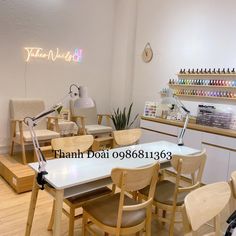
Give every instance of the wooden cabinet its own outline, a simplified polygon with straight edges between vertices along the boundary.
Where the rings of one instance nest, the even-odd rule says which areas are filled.
[[[228,181],[228,170],[230,155],[230,151],[226,149],[221,148],[205,144],[201,146],[206,149],[207,157],[205,168],[203,174],[203,182],[204,184],[208,184],[221,181]]]
[[[177,137],[161,133],[159,133],[155,131],[153,131],[142,129],[142,135],[140,139],[139,143],[146,143],[150,142],[163,141],[163,140],[176,143],[177,141]]]
[[[232,151],[230,151],[229,167],[228,170],[228,181],[231,177],[231,173],[234,171],[236,171],[236,152]]]
[[[193,130],[187,129],[185,133],[183,141],[184,141],[184,145],[186,146],[200,150],[202,149],[202,145],[201,140],[202,132]],[[181,132],[181,128],[179,128],[179,133]]]

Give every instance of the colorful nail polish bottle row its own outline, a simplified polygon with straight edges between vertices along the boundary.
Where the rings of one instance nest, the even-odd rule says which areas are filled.
[[[236,87],[236,80],[229,81],[223,80],[208,80],[192,79],[194,80],[186,79],[170,79],[169,82],[169,84],[174,85],[192,85],[215,86],[221,86],[232,87]]]
[[[228,69],[224,68],[220,69],[222,68],[215,69],[217,68],[210,69],[204,68],[206,69],[200,68],[202,69],[180,69],[179,74],[235,74],[236,72],[234,67],[233,69],[227,68]]]
[[[175,94],[178,95],[190,95],[197,96],[214,97],[219,97],[232,98],[236,98],[236,93],[228,91],[212,91],[196,90],[186,90],[182,89],[180,90],[175,90]]]

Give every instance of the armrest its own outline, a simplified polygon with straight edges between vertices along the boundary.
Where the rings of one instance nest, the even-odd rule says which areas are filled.
[[[55,131],[58,132],[59,132],[59,129],[58,120],[61,119],[59,116],[50,116],[46,117],[47,119],[47,129],[52,130],[53,130],[52,123],[53,120],[55,123]]]
[[[23,121],[23,119],[11,119],[11,123],[12,122],[18,123],[16,122],[22,123]]]
[[[109,114],[100,114],[96,115],[98,116],[98,124],[100,125],[102,122],[103,117],[106,117],[106,122],[107,126],[111,126],[110,121],[110,119],[111,115]]]

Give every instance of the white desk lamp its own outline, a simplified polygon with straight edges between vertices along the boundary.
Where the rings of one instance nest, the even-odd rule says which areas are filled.
[[[24,118],[24,122],[29,128],[36,155],[39,163],[37,179],[38,184],[41,186],[41,189],[44,189],[44,185],[45,183],[44,176],[49,173],[47,173],[46,168],[46,160],[40,148],[39,142],[35,133],[34,127],[39,123],[41,119],[52,113],[56,111],[56,112],[60,113],[61,110],[63,106],[63,102],[70,97],[73,98],[77,96],[79,96],[79,98],[76,105],[80,107],[81,108],[87,108],[92,107],[94,106],[94,102],[87,94],[87,88],[85,87],[78,87],[77,85],[73,84],[69,86],[69,92],[65,97],[60,100],[60,102],[50,108],[49,109],[42,112],[34,117],[26,117]]]
[[[190,112],[179,99],[176,95],[174,95],[173,91],[170,89],[168,89],[167,92],[166,97],[162,99],[162,104],[169,104],[176,105],[183,114],[186,115],[185,121],[184,123],[184,127],[182,128],[180,133],[178,137],[178,144],[179,146],[183,146],[184,145],[183,140],[184,135],[189,121],[189,116]]]

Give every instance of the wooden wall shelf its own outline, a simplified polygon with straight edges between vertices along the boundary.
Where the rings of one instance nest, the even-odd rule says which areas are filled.
[[[200,87],[215,88],[219,88],[232,89],[236,89],[236,86],[232,87],[233,86],[225,86],[209,85],[198,85],[182,84],[167,84],[171,87]]]
[[[236,97],[231,98],[229,97],[223,97],[207,96],[194,95],[180,94],[175,94],[176,96],[181,97],[188,97],[203,98],[218,99],[228,100],[235,101],[236,101]],[[166,93],[161,93],[161,95],[166,96]]]

